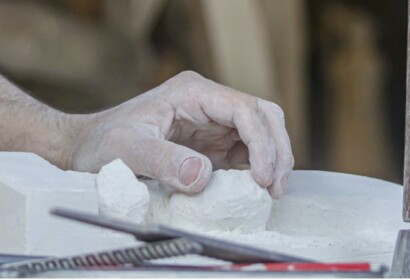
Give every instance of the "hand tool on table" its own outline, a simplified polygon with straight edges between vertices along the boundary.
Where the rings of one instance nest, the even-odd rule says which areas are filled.
[[[147,242],[151,242],[159,240],[172,240],[175,238],[185,238],[195,242],[202,246],[203,250],[198,254],[232,262],[232,265],[214,266],[180,266],[176,265],[168,266],[146,263],[136,269],[166,269],[175,270],[182,269],[206,272],[213,271],[253,271],[277,273],[281,272],[290,272],[331,273],[339,274],[348,273],[360,275],[370,275],[379,277],[385,273],[387,267],[380,267],[374,271],[369,263],[320,263],[267,250],[260,249],[232,242],[224,241],[197,234],[161,225],[137,225],[105,217],[59,208],[50,211],[55,215],[73,220],[111,229],[126,233],[132,234],[136,239]]]
[[[37,259],[0,265],[0,274],[6,272],[14,272],[19,273],[16,277],[30,276],[34,273],[50,273],[54,271],[59,278],[74,271],[79,276],[85,276],[91,273],[101,271],[109,272],[147,274],[159,271],[173,273],[177,275],[223,275],[232,275],[239,272],[251,276],[262,275],[259,273],[267,273],[272,276],[289,275],[299,276],[303,275],[318,276],[328,275],[339,276],[379,277],[384,275],[386,269],[381,267],[377,270],[372,270],[369,263],[334,263],[328,264],[312,262],[306,260],[238,244],[207,237],[159,225],[146,226],[132,224],[112,219],[70,210],[56,209],[51,212],[58,216],[131,234],[138,239],[147,243],[141,246],[87,254],[69,257]],[[234,262],[233,264],[225,265],[204,266],[182,265],[168,265],[152,263],[150,260],[187,254],[198,254]]]
[[[145,242],[149,242],[179,238],[184,238],[196,242],[201,245],[203,249],[200,255],[228,261],[235,263],[251,263],[274,262],[295,262],[300,263],[309,262],[313,262],[306,259],[291,256],[267,250],[257,248],[228,241],[224,241],[217,239],[165,226],[161,225],[138,225],[129,223],[106,217],[58,208],[51,211],[52,214],[73,220],[106,228],[133,235],[137,239]]]
[[[145,261],[156,259],[179,256],[189,254],[199,254],[203,250],[202,246],[195,242],[184,238],[176,238],[178,239],[167,240],[154,242],[135,247],[131,247],[94,253],[85,254],[68,257],[44,258],[27,259],[22,262],[19,258],[9,259],[9,263],[4,263],[0,265],[0,270],[13,270],[22,273],[36,273],[64,269],[72,269],[102,267],[115,267],[123,265],[140,265]],[[15,262],[16,259],[21,261]]]

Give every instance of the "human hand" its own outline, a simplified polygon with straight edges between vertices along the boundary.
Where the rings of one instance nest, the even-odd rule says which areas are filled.
[[[71,157],[68,162],[72,169],[81,171],[98,172],[101,167],[115,159],[120,158],[138,175],[142,175],[155,179],[180,191],[188,193],[195,193],[201,191],[210,179],[212,169],[228,168],[233,164],[250,163],[252,176],[258,184],[269,189],[270,194],[276,198],[281,197],[294,162],[288,135],[286,131],[283,112],[278,105],[215,83],[193,72],[182,72],[161,85],[114,108],[88,116],[72,145]]]

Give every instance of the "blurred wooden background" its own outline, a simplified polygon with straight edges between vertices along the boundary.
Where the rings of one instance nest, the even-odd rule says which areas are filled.
[[[396,0],[394,6],[383,0],[193,0],[0,0],[0,71],[39,98],[55,107],[71,112],[87,112],[113,106],[158,85],[183,70],[191,69],[205,76],[243,91],[278,103],[285,111],[288,131],[291,137],[297,168],[320,169],[367,175],[399,182],[402,176],[404,125],[407,0]]]

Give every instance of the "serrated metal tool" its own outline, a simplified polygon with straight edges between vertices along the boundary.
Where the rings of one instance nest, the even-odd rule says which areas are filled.
[[[73,220],[106,228],[133,235],[138,240],[146,242],[151,242],[163,240],[171,240],[177,238],[185,238],[201,245],[203,249],[200,255],[233,262],[234,263],[247,263],[270,262],[295,262],[299,263],[308,262],[314,262],[308,260],[275,252],[261,249],[250,246],[213,238],[161,225],[140,225],[129,223],[106,217],[70,210],[58,208],[51,211],[52,214]]]
[[[46,258],[30,260],[19,262],[14,262],[0,265],[0,270],[6,271],[16,271],[20,273],[27,273],[29,274],[57,270],[89,268],[114,267],[128,265],[143,265],[145,261],[191,254],[200,254],[204,248],[196,242],[182,238],[174,239],[149,243],[139,246],[79,255],[68,257]]]

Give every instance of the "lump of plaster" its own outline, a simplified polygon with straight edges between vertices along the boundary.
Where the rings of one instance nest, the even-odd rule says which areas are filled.
[[[213,173],[209,183],[201,193],[194,195],[187,195],[180,193],[176,193],[171,196],[169,207],[169,224],[176,227],[192,230],[227,231],[252,232],[265,229],[270,214],[272,203],[272,199],[267,190],[259,186],[252,177],[249,170],[219,170]]]
[[[150,196],[146,185],[138,180],[131,169],[119,159],[117,159],[102,168],[98,174],[96,182],[96,185],[99,196],[99,211],[101,215],[119,219],[134,223],[144,223],[146,214],[149,206]]]

